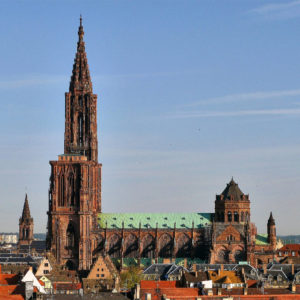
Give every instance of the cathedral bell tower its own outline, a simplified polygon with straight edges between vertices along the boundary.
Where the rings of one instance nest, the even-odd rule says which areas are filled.
[[[47,247],[54,254],[59,264],[65,264],[69,269],[88,270],[92,262],[91,232],[96,223],[97,214],[101,212],[101,166],[98,162],[97,119],[97,95],[93,94],[92,84],[89,71],[83,38],[84,34],[81,16],[78,34],[77,50],[74,61],[69,90],[65,95],[65,123],[64,146],[64,154],[58,156],[58,161],[50,161],[51,169],[49,196]]]
[[[34,225],[33,218],[31,217],[28,200],[27,194],[26,193],[23,209],[21,218],[19,220],[19,246],[22,245],[30,245],[32,242],[34,237],[33,234],[33,229]]]

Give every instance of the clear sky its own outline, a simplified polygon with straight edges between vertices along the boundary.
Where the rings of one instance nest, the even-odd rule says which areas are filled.
[[[99,161],[103,163],[102,206],[104,212],[213,212],[215,195],[221,193],[233,175],[244,193],[250,194],[252,218],[261,233],[266,232],[266,221],[272,209],[279,234],[299,234],[300,180],[300,0],[267,1],[174,0],[144,1],[140,0],[106,1],[39,1],[23,1],[1,0],[0,5],[0,30],[1,36],[0,59],[0,200],[0,231],[17,231],[25,195],[27,191],[36,232],[46,232],[50,167],[49,160],[55,160],[63,151],[64,121],[64,94],[68,88],[76,46],[80,12],[83,16],[86,47],[94,89],[98,96],[98,123]]]

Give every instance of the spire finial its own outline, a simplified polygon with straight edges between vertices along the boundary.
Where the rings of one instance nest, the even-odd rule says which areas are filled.
[[[79,37],[79,41],[82,41],[83,40],[84,30],[83,32],[82,20],[82,16],[80,13],[80,24],[78,32]]]

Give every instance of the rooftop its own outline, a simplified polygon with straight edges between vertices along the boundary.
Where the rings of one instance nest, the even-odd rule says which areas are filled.
[[[268,235],[266,234],[257,234],[256,237],[256,242],[255,240],[256,245],[266,245],[270,244],[268,242]]]
[[[176,223],[176,228],[187,229],[191,229],[194,225],[194,228],[199,228],[206,227],[211,225],[211,221],[212,215],[211,213],[102,213],[98,215],[98,223],[100,228],[105,228],[112,229],[125,227],[123,228],[128,229],[138,229],[141,225],[141,229],[156,228],[156,226],[160,229],[173,229]]]

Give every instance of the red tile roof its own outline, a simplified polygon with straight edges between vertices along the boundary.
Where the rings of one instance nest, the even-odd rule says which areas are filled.
[[[18,277],[16,274],[0,274],[0,285],[6,285],[15,284],[17,283],[19,278]]]
[[[142,280],[140,283],[140,287],[141,289],[145,289],[168,288],[174,288],[178,286],[178,285],[177,281],[152,281]]]
[[[286,244],[286,245],[279,249],[277,250],[280,251],[300,251],[300,244]]]

